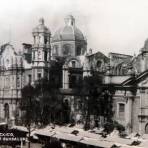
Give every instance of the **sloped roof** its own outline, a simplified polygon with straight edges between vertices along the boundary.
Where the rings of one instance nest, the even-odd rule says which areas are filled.
[[[102,57],[105,61],[105,62],[109,62],[109,58],[102,53],[100,52],[96,52],[96,53],[85,55],[89,58],[98,58]]]
[[[0,46],[0,56],[2,54],[7,46],[11,46],[15,55],[17,55],[17,54],[13,47],[10,43],[6,43]]]
[[[140,81],[146,79],[144,78],[148,77],[148,70],[145,71],[136,76],[134,76],[128,79],[121,84],[125,86],[126,85],[132,85],[136,84]]]

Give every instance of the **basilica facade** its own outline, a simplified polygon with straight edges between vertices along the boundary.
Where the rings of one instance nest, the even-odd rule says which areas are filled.
[[[45,77],[48,78],[49,76],[49,72],[51,64],[58,58],[63,57],[64,59],[63,70],[61,76],[61,88],[65,90],[73,87],[73,84],[76,80],[77,82],[82,78],[83,74],[82,72],[83,70],[84,56],[86,52],[87,48],[87,42],[81,31],[77,28],[75,24],[75,20],[73,16],[69,15],[64,19],[65,23],[64,27],[57,30],[51,39],[51,34],[50,30],[46,26],[43,18],[40,19],[38,24],[32,31],[33,40],[33,44],[29,44],[25,43],[22,44],[22,50],[18,52],[9,42],[1,46],[0,55],[0,114],[0,120],[2,121],[13,120],[15,116],[20,116],[20,109],[19,111],[20,100],[22,96],[21,93],[22,88],[29,83],[33,85],[35,81]],[[76,74],[75,72],[69,76],[69,68],[73,68],[76,69]]]
[[[4,121],[13,120],[16,116],[20,116],[19,106],[21,97],[21,91],[24,86],[30,83],[32,84],[40,78],[49,77],[49,74],[51,63],[60,57],[64,58],[64,62],[62,66],[61,83],[61,91],[64,95],[64,99],[68,99],[71,103],[71,114],[81,115],[81,109],[76,109],[74,104],[76,99],[81,101],[81,96],[73,94],[72,91],[75,85],[80,83],[84,76],[88,76],[92,74],[89,72],[93,69],[103,75],[103,85],[105,86],[112,85],[114,89],[113,98],[113,119],[124,125],[129,133],[131,132],[148,133],[148,40],[146,40],[143,47],[139,52],[139,54],[134,56],[116,53],[111,53],[107,56],[100,52],[93,53],[91,49],[87,50],[87,40],[81,31],[77,28],[74,16],[69,15],[64,19],[65,23],[65,26],[58,29],[52,36],[49,28],[45,26],[44,18],[40,18],[38,25],[32,30],[33,42],[32,44],[22,43],[22,52],[18,52],[10,43],[3,44],[0,49],[0,122]]]

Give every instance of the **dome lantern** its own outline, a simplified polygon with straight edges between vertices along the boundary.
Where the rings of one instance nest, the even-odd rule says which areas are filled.
[[[65,24],[68,26],[74,26],[75,24],[75,20],[73,16],[71,15],[67,15],[69,16],[66,16],[64,20],[65,20]]]
[[[34,28],[32,32],[33,34],[36,33],[44,33],[51,34],[49,29],[45,26],[44,18],[40,18],[39,20],[39,24]]]
[[[84,37],[82,32],[76,27],[75,23],[75,19],[72,15],[68,15],[64,20],[65,20],[65,26],[56,31],[52,39],[52,42],[63,41],[86,41]]]
[[[44,25],[44,18],[40,18],[39,21],[39,25]]]

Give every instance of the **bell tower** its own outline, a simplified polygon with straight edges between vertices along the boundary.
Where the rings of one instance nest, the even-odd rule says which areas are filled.
[[[38,26],[34,28],[32,33],[34,40],[32,50],[32,75],[33,81],[46,77],[48,78],[49,65],[50,59],[50,40],[51,34],[49,30],[44,24],[44,19],[42,18],[39,19],[39,24]]]

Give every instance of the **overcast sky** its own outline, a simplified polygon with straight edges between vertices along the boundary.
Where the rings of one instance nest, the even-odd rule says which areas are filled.
[[[64,25],[64,18],[67,14],[71,14],[75,17],[77,26],[83,33],[86,37],[88,42],[88,49],[91,48],[96,51],[100,51],[106,54],[109,52],[115,52],[134,55],[134,52],[138,53],[139,49],[143,47],[144,42],[148,36],[148,0],[5,0],[0,2],[0,44],[7,43],[10,39],[15,48],[20,48],[21,43],[25,42],[28,43],[32,43],[32,28],[38,25],[38,21],[40,17],[45,17],[45,24],[50,28],[52,35],[60,27]]]

